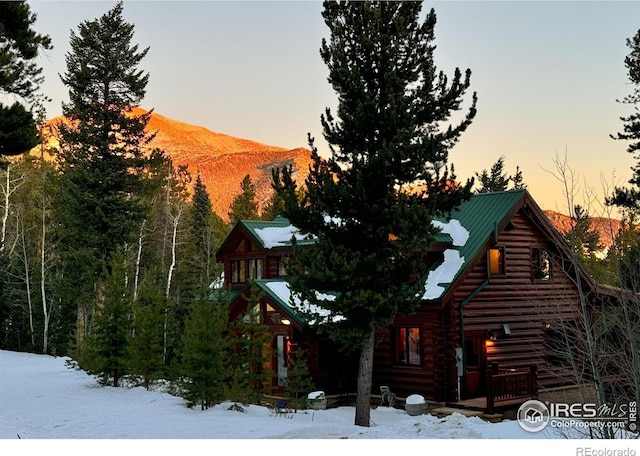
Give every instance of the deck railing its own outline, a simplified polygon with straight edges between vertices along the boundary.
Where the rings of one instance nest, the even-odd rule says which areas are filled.
[[[506,402],[513,401],[526,400],[537,396],[537,383],[536,366],[532,366],[528,369],[518,369],[500,370],[495,362],[486,372],[487,406],[487,413],[493,413],[496,406]]]

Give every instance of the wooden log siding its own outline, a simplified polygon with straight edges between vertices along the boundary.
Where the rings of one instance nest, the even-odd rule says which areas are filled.
[[[511,335],[499,338],[487,348],[487,366],[496,363],[502,368],[525,368],[532,364],[537,364],[539,385],[543,387],[559,386],[575,381],[567,370],[561,372],[550,370],[546,359],[545,336],[545,323],[574,315],[580,302],[577,287],[561,268],[561,264],[554,259],[552,263],[552,281],[532,281],[531,252],[532,247],[544,247],[553,252],[553,248],[528,218],[519,213],[514,216],[515,228],[499,233],[497,245],[505,248],[505,276],[491,277],[489,284],[465,306],[463,313],[465,333],[500,330],[503,323],[510,324]],[[487,276],[486,255],[473,266],[468,275],[454,291],[452,305],[463,301]],[[460,325],[460,314],[456,308],[456,324]],[[455,338],[460,345],[459,331]]]
[[[440,329],[436,322],[437,314],[434,309],[429,309],[423,306],[415,315],[398,317],[392,326],[378,331],[376,348],[374,354],[374,381],[372,392],[379,395],[379,386],[388,386],[399,397],[404,397],[416,393],[421,394],[430,399],[435,398],[435,392],[439,386],[436,380],[436,372],[441,361],[440,356],[441,338],[438,334]],[[395,329],[401,327],[420,327],[420,342],[421,366],[410,366],[398,365],[394,363],[395,352],[394,339]]]

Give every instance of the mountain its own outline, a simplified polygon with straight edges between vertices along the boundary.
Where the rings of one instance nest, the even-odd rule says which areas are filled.
[[[591,220],[591,228],[597,231],[600,236],[600,241],[605,251],[613,244],[614,238],[620,230],[621,224],[619,220],[600,217],[593,217]],[[571,218],[568,216],[552,210],[544,210],[546,216],[561,233],[565,234],[569,232],[572,226]]]
[[[170,157],[175,165],[186,165],[193,177],[199,172],[208,190],[214,209],[224,220],[228,220],[229,207],[234,197],[240,193],[240,183],[245,175],[249,174],[256,187],[257,198],[260,206],[264,205],[271,195],[271,169],[292,164],[297,171],[296,178],[301,183],[307,176],[311,162],[310,151],[304,148],[289,149],[262,144],[251,140],[238,138],[172,119],[153,112],[148,127],[148,132],[155,132],[155,136],[149,147],[162,149]],[[620,221],[603,218],[593,218],[593,227],[599,232],[602,245],[607,248],[613,243],[613,237],[620,229]],[[561,233],[567,233],[572,225],[569,216],[553,211],[546,210],[545,214]],[[49,120],[48,125],[53,125],[60,121],[66,121],[62,116]],[[57,146],[58,141],[54,137],[48,141],[50,146]],[[136,107],[134,114],[138,115],[147,111]]]
[[[292,165],[297,172],[295,178],[302,182],[308,174],[308,168],[311,161],[310,150],[304,148],[288,149],[282,147],[272,146],[211,131],[205,128],[178,121],[153,112],[146,130],[156,135],[148,147],[162,149],[172,160],[174,166],[186,165],[193,178],[199,173],[209,193],[214,211],[224,219],[228,220],[229,207],[235,196],[241,192],[240,183],[248,173],[256,187],[257,200],[261,208],[272,194],[271,184],[272,180],[271,172],[274,168]],[[64,117],[56,117],[48,122],[49,126],[66,121]],[[48,144],[54,147],[58,145],[57,138],[51,138]],[[147,111],[137,107],[132,114],[139,115]]]

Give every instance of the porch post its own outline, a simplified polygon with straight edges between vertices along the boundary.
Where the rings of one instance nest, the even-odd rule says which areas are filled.
[[[537,366],[535,365],[531,365],[530,368],[530,385],[529,390],[531,397],[536,398],[538,397],[537,382]]]
[[[494,413],[494,396],[493,373],[493,369],[490,367],[485,370],[486,380],[486,405],[488,415]]]

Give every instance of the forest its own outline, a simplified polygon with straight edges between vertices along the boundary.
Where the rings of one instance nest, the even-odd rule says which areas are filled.
[[[325,4],[323,17],[332,34],[329,41],[323,40],[320,55],[331,71],[329,80],[341,99],[336,113],[327,110],[321,117],[324,136],[333,147],[331,159],[320,158],[310,136],[313,163],[306,183],[294,183],[292,168],[274,171],[273,196],[266,207],[259,208],[250,176],[238,183],[239,192],[224,218],[213,212],[209,189],[183,166],[174,166],[166,151],[148,147],[153,135],[146,127],[151,113],[132,115],[145,96],[150,75],[142,66],[148,50],[134,42],[135,25],[124,21],[122,1],[100,17],[82,22],[71,34],[65,73],[60,76],[70,95],[62,110],[67,121],[47,129],[37,54],[52,45],[50,38],[37,32],[37,20],[26,2],[0,2],[0,95],[18,100],[10,105],[0,104],[0,349],[68,356],[106,385],[139,384],[147,387],[160,378],[172,381],[191,403],[206,408],[226,398],[239,403],[260,400],[273,373],[265,368],[263,346],[269,335],[259,320],[251,316],[239,322],[227,322],[227,292],[219,286],[222,270],[214,255],[237,220],[268,219],[284,214],[299,228],[317,235],[324,257],[342,271],[339,280],[357,284],[344,311],[367,316],[350,320],[350,345],[370,355],[375,332],[398,313],[415,311],[420,293],[404,281],[413,273],[425,274],[417,251],[425,251],[436,232],[427,220],[450,211],[474,193],[527,187],[519,167],[512,176],[505,169],[505,156],[463,183],[458,181],[447,154],[476,116],[476,94],[459,122],[444,128],[471,88],[471,71],[456,70],[450,80],[435,68],[432,43],[436,17],[433,10],[419,23],[420,2]],[[634,166],[628,187],[613,189],[604,204],[623,213],[622,227],[607,250],[590,222],[589,209],[576,204],[575,183],[566,161],[557,158],[555,174],[565,185],[565,197],[572,226],[565,236],[579,260],[599,284],[634,294],[640,284],[640,238],[637,226],[640,207],[640,165]],[[621,102],[635,106],[636,113],[622,119],[622,131],[612,138],[629,143],[628,152],[636,156],[640,148],[640,31],[626,42],[630,51],[624,62],[634,91]],[[302,293],[342,286],[317,261],[299,257],[306,274],[292,268],[292,286]],[[640,362],[639,306],[607,319],[608,331],[623,321],[635,364]],[[307,382],[304,355],[294,358],[289,380],[291,397],[313,387]],[[347,228],[334,240],[324,221],[327,213],[341,218]],[[368,413],[356,416],[356,424],[369,425]],[[367,364],[361,365],[362,387],[366,389]],[[392,294],[399,305],[391,309],[384,297]],[[402,245],[389,242],[389,232],[403,239]],[[420,181],[421,191],[404,190]],[[50,147],[50,135],[55,135],[58,147]]]

